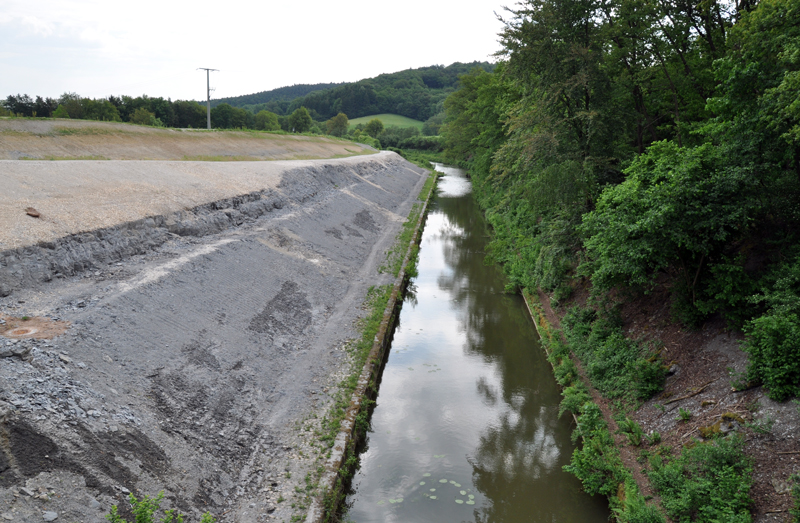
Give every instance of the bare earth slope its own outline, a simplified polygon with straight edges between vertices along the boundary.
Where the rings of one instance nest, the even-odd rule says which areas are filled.
[[[375,152],[364,146],[352,142],[321,137],[275,134],[251,131],[214,131],[183,129],[164,129],[120,123],[53,119],[0,119],[0,159],[77,159],[89,157],[94,159],[125,160],[141,159],[147,160],[222,159],[259,160],[281,160],[342,157]]]
[[[47,238],[84,229],[81,233],[35,244],[3,231],[2,239],[19,247],[0,251],[0,269],[27,282],[0,300],[0,514],[4,520],[39,523],[56,512],[59,521],[102,522],[112,503],[124,505],[125,493],[152,494],[165,490],[167,506],[178,507],[194,517],[207,509],[224,522],[286,521],[302,511],[302,497],[313,437],[298,430],[299,422],[324,414],[346,363],[345,343],[352,335],[368,287],[392,279],[378,271],[427,174],[390,152],[355,158],[286,163],[258,162],[215,163],[196,166],[156,162],[35,162],[24,177],[16,169],[27,162],[0,162],[0,184],[18,183],[13,200],[24,197],[27,182],[32,203],[43,208],[41,229],[30,230]],[[127,224],[109,224],[109,215],[116,210]],[[137,242],[151,242],[132,255],[126,249]],[[58,265],[63,258],[80,261],[79,268]],[[80,184],[72,183],[81,172],[94,173]],[[47,210],[58,193],[69,197]],[[49,184],[37,184],[36,175],[51,176]],[[150,171],[150,181],[136,185]]]

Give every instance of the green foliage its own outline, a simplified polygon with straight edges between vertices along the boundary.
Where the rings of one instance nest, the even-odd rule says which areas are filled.
[[[131,493],[128,498],[134,519],[131,523],[183,523],[184,519],[184,515],[173,509],[164,510],[162,519],[156,519],[162,502],[164,497],[163,491],[153,498],[146,495],[140,500]],[[105,516],[110,523],[130,523],[120,516],[118,512],[118,506],[114,505],[111,509],[110,513]],[[216,520],[210,513],[206,512],[201,517],[200,523],[214,523]]]
[[[684,422],[688,422],[691,418],[692,416],[692,412],[681,407],[679,409],[678,418],[676,418],[676,420]]]
[[[337,115],[326,122],[327,132],[334,136],[340,137],[345,135],[348,129],[349,123],[347,116],[343,113],[338,113]],[[277,118],[276,121],[277,124]]]
[[[374,119],[379,119],[384,125],[384,127],[413,128],[420,130],[422,130],[424,123],[404,116],[388,113],[382,114],[370,115],[350,120],[349,124],[351,129],[359,125],[364,126],[370,121]]]
[[[652,431],[645,436],[647,441],[648,445],[652,446],[657,445],[660,443],[662,438],[660,433],[656,431]]]
[[[636,446],[640,446],[644,435],[643,429],[641,427],[636,421],[629,418],[629,417],[625,417],[618,422],[619,430],[626,435],[631,445]]]
[[[276,114],[266,110],[262,110],[257,113],[254,118],[255,125],[255,129],[269,131],[280,130],[280,125]]]
[[[651,483],[661,497],[662,505],[672,519],[679,522],[717,522],[746,523],[752,520],[748,510],[751,501],[748,495],[751,483],[752,463],[742,450],[744,440],[736,435],[725,438],[719,438],[709,443],[698,443],[690,447],[685,447],[678,458],[669,458],[665,461],[655,455],[651,460],[652,470],[648,473]]]
[[[631,401],[648,399],[662,390],[665,377],[665,373],[657,358],[651,358],[644,347],[624,336],[619,319],[608,313],[599,316],[593,309],[574,307],[568,311],[563,321],[564,330],[572,350],[580,357],[589,377],[596,388],[609,398],[624,398]]]
[[[792,495],[794,499],[793,507],[788,511],[793,517],[793,523],[800,523],[800,474],[796,473],[790,476],[789,480],[792,484]]]
[[[692,303],[696,302],[698,284],[704,265],[747,226],[754,203],[746,197],[754,181],[743,172],[723,169],[720,149],[708,144],[693,148],[681,148],[673,142],[659,142],[651,145],[646,154],[637,158],[625,172],[627,178],[623,183],[606,189],[599,198],[597,209],[584,216],[581,231],[586,237],[585,245],[593,261],[588,264],[594,285],[606,289],[618,284],[650,286],[658,271],[671,269],[676,271],[689,292]]]
[[[56,110],[52,113],[52,117],[55,118],[62,118],[66,119],[70,118],[69,114],[67,110],[64,105],[60,104],[59,103]]]
[[[252,115],[243,109],[233,107],[227,104],[221,104],[211,109],[211,122],[212,128],[223,129],[242,129],[252,127],[251,122]]]
[[[365,124],[364,131],[373,138],[377,138],[380,133],[384,130],[384,125],[382,121],[378,118],[374,118]]]
[[[158,119],[157,119],[153,113],[144,108],[140,107],[134,111],[129,120],[132,123],[142,125],[155,126],[159,127],[163,126],[162,122]]]
[[[800,394],[800,335],[800,255],[789,262],[782,264],[775,271],[780,275],[772,288],[752,298],[753,302],[765,304],[767,312],[749,322],[745,327],[747,337],[743,348],[750,356],[748,375],[749,380],[763,383],[767,389],[770,399],[781,401]]]
[[[299,107],[292,112],[288,119],[289,128],[292,132],[299,133],[308,132],[311,128],[313,121],[308,109],[304,107]]]

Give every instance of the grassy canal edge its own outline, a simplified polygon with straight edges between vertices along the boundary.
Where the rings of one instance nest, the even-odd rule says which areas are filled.
[[[311,503],[305,522],[318,523],[338,521],[349,484],[358,466],[358,447],[365,437],[369,427],[369,419],[377,392],[377,384],[386,360],[387,351],[408,282],[416,273],[420,234],[438,175],[434,170],[428,168],[430,172],[410,213],[387,256],[385,264],[379,270],[389,272],[395,276],[394,284],[370,288],[364,302],[364,309],[368,311],[359,324],[361,336],[351,342],[349,349],[351,353],[351,371],[341,382],[332,404],[322,421],[318,438],[328,449],[325,462],[316,468],[316,481],[307,481],[319,494]],[[304,518],[298,514],[291,521],[299,521]]]
[[[563,394],[559,414],[570,413],[577,425],[572,439],[583,442],[573,453],[570,465],[564,467],[581,481],[586,492],[606,496],[614,520],[623,523],[665,523],[667,515],[672,521],[724,521],[734,523],[752,522],[749,492],[752,482],[753,462],[743,451],[744,439],[740,434],[724,435],[720,434],[708,435],[707,441],[690,440],[685,443],[677,456],[671,455],[674,449],[664,445],[658,432],[644,433],[640,425],[629,417],[644,394],[633,401],[608,401],[614,397],[602,384],[595,386],[585,369],[593,363],[580,348],[576,331],[591,329],[593,325],[581,325],[573,318],[563,317],[564,328],[555,327],[547,317],[553,315],[548,296],[541,291],[536,295],[523,290],[522,295]],[[652,352],[634,345],[635,363],[626,367],[662,369],[658,351]],[[636,464],[622,456],[625,446],[635,450]],[[618,376],[633,384],[635,376]],[[796,509],[800,507],[800,496],[796,493]],[[637,464],[649,464],[641,469]],[[795,509],[789,514],[797,516]]]

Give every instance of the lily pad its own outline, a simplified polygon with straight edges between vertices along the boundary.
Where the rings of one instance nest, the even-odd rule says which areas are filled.
[[[395,501],[398,503],[402,503],[404,500],[404,498],[400,497],[402,498],[397,498]]]
[[[471,494],[469,494],[468,497],[470,500],[474,499],[475,496]]]
[[[439,483],[446,483],[449,481],[446,479],[441,479],[440,478]]]
[[[455,502],[458,504],[463,504],[464,502],[464,501],[460,499],[456,499]]]
[[[432,495],[428,498],[435,500],[437,499],[437,496],[433,495]]]
[[[464,490],[461,490],[460,493],[461,495],[465,495],[468,493]]]
[[[461,486],[461,485],[462,484],[453,482],[454,486],[458,488],[462,487]]]
[[[385,500],[379,500],[381,501],[377,502],[377,505],[384,505],[386,503]]]
[[[428,489],[432,492],[434,492],[437,490],[434,488]]]
[[[432,475],[429,473],[425,473],[424,472],[423,477],[429,477]]]
[[[470,499],[471,500],[466,501],[466,504],[470,505],[474,505],[475,503],[475,501]]]
[[[424,481],[422,481],[418,484],[420,485],[424,485],[427,483]]]
[[[432,457],[437,458],[441,458],[445,457],[445,454],[440,454],[442,455],[435,455]]]

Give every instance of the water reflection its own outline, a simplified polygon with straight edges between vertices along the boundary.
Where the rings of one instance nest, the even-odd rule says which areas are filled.
[[[348,499],[351,509],[348,518],[360,523],[390,521],[475,521],[486,522],[563,521],[601,522],[609,515],[602,502],[580,492],[578,481],[561,470],[572,452],[568,419],[557,419],[559,394],[520,298],[503,294],[505,280],[498,268],[483,263],[487,235],[486,224],[471,197],[469,180],[459,171],[450,171],[442,178],[423,233],[418,276],[414,283],[414,298],[405,303],[382,382],[367,451],[362,455],[362,466],[354,481],[355,493]]]

